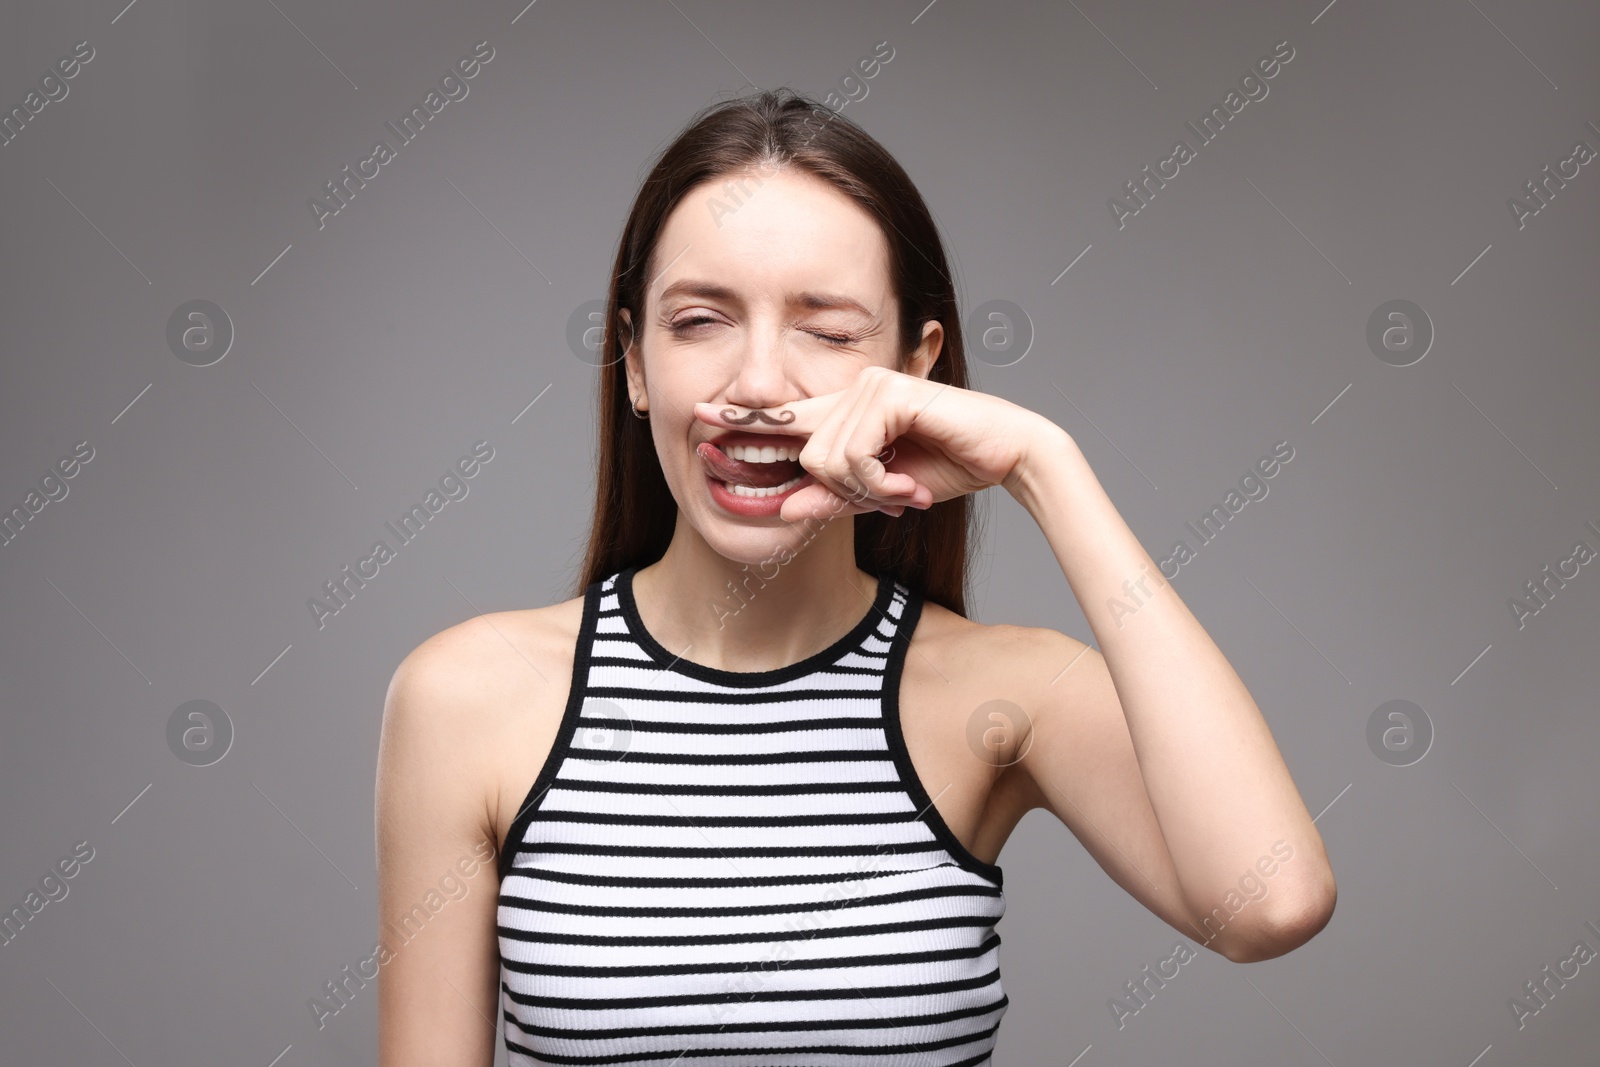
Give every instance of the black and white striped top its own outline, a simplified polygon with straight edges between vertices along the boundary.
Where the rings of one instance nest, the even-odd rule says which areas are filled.
[[[505,1041],[511,1067],[540,1063],[732,1067],[967,1067],[989,1063],[1008,1000],[999,981],[997,923],[1005,912],[1001,868],[973,857],[946,826],[911,765],[899,723],[899,680],[923,598],[900,582],[881,578],[872,608],[848,634],[823,651],[782,669],[751,673],[715,670],[669,652],[644,629],[634,603],[631,566],[591,585],[586,592],[569,699],[553,746],[502,846],[497,918]]]

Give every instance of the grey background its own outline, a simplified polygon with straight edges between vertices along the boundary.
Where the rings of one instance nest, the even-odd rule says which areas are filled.
[[[1596,696],[1600,568],[1590,564],[1521,629],[1507,603],[1600,523],[1596,348],[1598,160],[1519,229],[1506,201],[1582,141],[1600,149],[1596,8],[1577,2],[1018,4],[463,3],[458,5],[113,3],[9,5],[0,17],[0,108],[9,111],[81,39],[97,54],[1,155],[0,511],[17,506],[56,460],[87,439],[95,456],[0,555],[4,594],[0,745],[0,907],[11,909],[82,839],[95,856],[0,954],[0,1044],[5,1062],[343,1064],[375,1059],[376,987],[318,1030],[306,1002],[377,940],[372,797],[382,693],[396,663],[424,637],[476,613],[543,604],[568,596],[589,518],[596,373],[565,344],[572,313],[602,295],[618,231],[649,159],[703,104],[753,87],[787,85],[822,98],[882,39],[896,55],[844,111],[885,143],[917,181],[944,231],[965,309],[1008,299],[1032,322],[1026,358],[973,358],[975,385],[1046,414],[1075,436],[1121,513],[1157,560],[1279,440],[1295,456],[1174,581],[1262,707],[1328,847],[1340,893],[1331,925],[1290,956],[1244,967],[1204,952],[1119,1031],[1106,1002],[1178,937],[1110,881],[1048,812],[1030,813],[1006,847],[1001,1064],[1578,1064],[1600,1056],[1600,960],[1519,1030],[1507,1002],[1600,922]],[[1007,495],[987,490],[976,618],[1092,634],[1037,526]],[[305,605],[481,438],[495,458],[348,606],[319,630]],[[306,203],[482,39],[496,58],[321,231]],[[1119,231],[1106,204],[1283,39],[1297,54],[1211,145]],[[1420,304],[1437,332],[1426,358],[1395,368],[1367,348],[1367,318],[1392,298]],[[194,298],[218,303],[237,333],[220,363],[191,367],[166,345],[168,317]],[[222,761],[197,769],[168,750],[167,719],[194,698],[217,702],[236,732]],[[1391,698],[1419,704],[1436,734],[1421,762],[1391,767],[1367,747],[1367,718]]]

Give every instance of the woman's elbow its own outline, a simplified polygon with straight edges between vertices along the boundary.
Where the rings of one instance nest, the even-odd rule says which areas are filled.
[[[1324,888],[1292,895],[1284,895],[1276,908],[1264,910],[1254,923],[1236,924],[1235,936],[1224,940],[1218,947],[1219,953],[1234,963],[1253,963],[1282,956],[1308,942],[1328,924],[1335,910],[1337,891],[1330,872]]]

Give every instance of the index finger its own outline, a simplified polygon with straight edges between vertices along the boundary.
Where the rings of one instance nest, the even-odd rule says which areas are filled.
[[[693,407],[695,417],[713,426],[763,433],[802,435],[808,436],[815,432],[844,391],[805,398],[766,408],[746,408],[738,405],[696,402]]]

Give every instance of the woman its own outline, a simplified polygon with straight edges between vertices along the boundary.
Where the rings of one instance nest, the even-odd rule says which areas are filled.
[[[987,1064],[1004,1010],[995,924],[1005,909],[998,855],[1014,824],[1033,807],[1056,814],[1117,883],[1172,927],[1236,962],[1268,959],[1304,943],[1329,921],[1336,889],[1321,842],[1259,711],[1233,670],[1121,519],[1071,438],[1043,415],[967,387],[956,298],[934,223],[912,183],[888,153],[855,125],[780,90],[707,108],[665,151],[639,193],[620,243],[607,306],[595,513],[577,596],[550,607],[480,616],[433,636],[399,665],[386,700],[377,792],[382,928],[407,932],[380,962],[380,1054],[383,1067],[491,1064],[499,1018],[511,1063],[791,1063]],[[1098,651],[1051,629],[975,623],[964,616],[970,493],[999,484],[1036,519],[1100,643]],[[500,886],[476,875],[460,897],[441,902],[431,886],[491,842]],[[1243,908],[1228,904],[1259,870],[1272,889]]]

